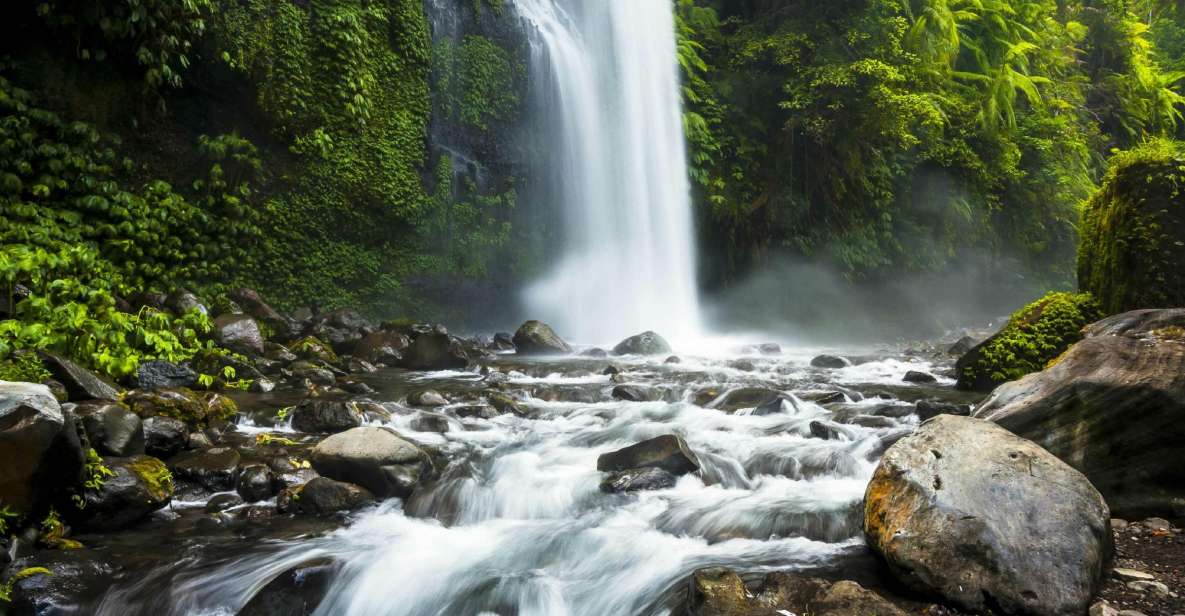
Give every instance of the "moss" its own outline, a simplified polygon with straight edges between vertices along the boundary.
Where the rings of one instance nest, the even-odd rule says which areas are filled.
[[[232,419],[238,411],[236,403],[224,395],[212,392],[198,393],[186,388],[174,388],[149,391],[135,390],[126,395],[123,400],[132,412],[142,417],[162,416],[177,419],[184,422],[192,429],[202,429],[213,421]]]
[[[957,368],[960,376],[958,386],[963,389],[988,390],[1001,383],[1020,378],[1027,374],[1045,369],[1071,346],[1082,338],[1082,328],[1103,316],[1098,305],[1090,295],[1059,292],[1049,294],[1015,313],[1003,329],[958,361]]]
[[[170,499],[174,491],[173,477],[165,464],[158,459],[148,456],[137,456],[127,463],[126,467],[141,479],[155,501],[164,501]]]
[[[218,420],[223,421],[227,421],[233,418],[238,412],[237,404],[230,398],[222,394],[211,392],[202,394],[206,410],[206,417],[208,421]]]
[[[1185,305],[1185,273],[1180,264],[1185,262],[1185,216],[1181,191],[1185,181],[1185,146],[1180,142],[1158,139],[1112,157],[1110,168],[1100,188],[1088,202],[1084,208],[1078,262],[1078,280],[1080,289],[1095,295],[1105,313],[1112,314],[1142,308],[1159,308]]]
[[[12,592],[16,584],[23,580],[36,575],[53,575],[49,569],[42,567],[30,567],[20,570],[2,584],[0,584],[0,604],[10,602],[11,598]]]
[[[0,381],[13,381],[18,382],[41,383],[51,378],[51,373],[44,366],[35,353],[18,353],[9,359],[0,361]]]
[[[313,360],[317,360],[331,364],[335,364],[339,362],[339,358],[330,346],[313,336],[308,336],[290,345],[290,350],[302,359]]]

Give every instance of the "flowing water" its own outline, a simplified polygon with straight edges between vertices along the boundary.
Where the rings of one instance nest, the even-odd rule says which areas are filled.
[[[459,417],[454,410],[490,395],[489,383],[477,372],[410,373],[388,370],[371,378],[393,416],[387,424],[408,438],[441,451],[449,463],[440,480],[404,503],[395,499],[317,532],[288,532],[286,518],[239,519],[216,529],[185,526],[187,517],[210,518],[182,507],[157,515],[162,544],[121,553],[110,536],[84,537],[108,558],[148,563],[117,575],[92,608],[99,614],[234,614],[274,577],[301,563],[327,558],[336,563],[329,593],[316,612],[321,615],[443,616],[447,615],[618,616],[680,613],[688,576],[699,567],[726,565],[747,573],[791,569],[841,569],[848,578],[868,562],[860,531],[860,499],[882,448],[917,425],[909,399],[950,395],[949,381],[923,388],[901,383],[906,369],[934,369],[926,362],[881,358],[836,372],[811,368],[807,351],[763,355],[751,350],[712,358],[684,356],[678,364],[645,358],[521,360],[511,355],[496,360],[491,367],[510,376],[503,388],[525,398],[526,414],[483,419]],[[699,457],[703,473],[683,476],[673,488],[623,495],[601,492],[597,456],[652,437],[680,434]],[[621,368],[627,382],[652,388],[657,402],[626,402],[612,398],[613,381],[599,373],[610,361]],[[265,426],[278,401],[246,396],[242,405],[262,410],[237,430],[248,438],[259,432],[291,429]],[[412,410],[402,401],[407,392],[428,386],[447,393],[455,404],[436,410]],[[758,414],[735,396],[756,387],[786,393],[785,401]],[[441,417],[450,427],[443,433],[417,431],[423,416]],[[814,420],[837,429],[830,439],[811,434]],[[845,394],[825,407],[808,401],[826,392]]]
[[[514,0],[529,30],[532,43],[531,81],[538,94],[534,112],[544,136],[537,175],[555,186],[550,196],[563,211],[562,252],[552,270],[527,291],[528,313],[554,326],[561,335],[586,343],[612,340],[661,326],[665,335],[676,340],[700,334],[689,182],[684,139],[672,3],[668,0]]]

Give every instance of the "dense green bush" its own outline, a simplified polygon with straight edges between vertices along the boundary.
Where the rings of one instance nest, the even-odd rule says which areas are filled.
[[[988,391],[1002,382],[1018,379],[1029,373],[1040,371],[1082,338],[1081,329],[1103,316],[1093,297],[1086,293],[1078,294],[1060,292],[1049,294],[1014,313],[1003,329],[959,360],[956,366],[959,388]]]
[[[1139,308],[1179,307],[1185,304],[1185,207],[1182,203],[1185,186],[1185,144],[1161,139],[1150,141],[1136,148],[1115,155],[1100,189],[1085,206],[1078,260],[1079,287],[1097,297],[1104,311],[1113,314]]]

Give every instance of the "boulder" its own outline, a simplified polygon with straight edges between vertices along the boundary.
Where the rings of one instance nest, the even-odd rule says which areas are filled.
[[[310,398],[302,401],[291,411],[291,426],[298,431],[308,433],[336,433],[360,426],[363,420],[362,412],[355,403],[348,401],[339,401]]]
[[[1084,337],[1113,336],[1122,336],[1135,339],[1181,339],[1185,331],[1185,308],[1175,308],[1173,309],[1141,309],[1114,315],[1100,320],[1087,326],[1083,331]]]
[[[632,402],[644,402],[652,399],[652,393],[650,389],[644,386],[623,384],[615,386],[611,392],[613,398],[620,400]]]
[[[120,457],[127,457],[145,453],[145,437],[142,419],[118,402],[106,400],[96,400],[80,403],[74,406],[73,412],[81,423],[91,445],[99,454]]]
[[[967,353],[977,345],[976,340],[969,336],[963,336],[946,350],[947,354],[952,356],[959,357]]]
[[[504,352],[511,352],[516,350],[513,340],[513,336],[511,334],[504,332],[499,332],[494,335],[491,345],[491,348],[497,351]]]
[[[238,477],[236,490],[245,502],[256,502],[266,500],[275,495],[279,484],[275,473],[267,466],[263,464],[252,464],[242,468]]]
[[[1161,141],[1152,142],[1114,158],[1099,189],[1084,206],[1081,224],[1077,271],[1079,288],[1095,296],[1105,313],[1114,314],[1137,309],[1185,306],[1185,237],[1185,211],[1180,198],[1181,167],[1185,162],[1185,156],[1178,142]]]
[[[173,481],[168,469],[162,461],[152,457],[140,455],[131,457],[112,457],[103,459],[103,463],[113,474],[105,477],[97,489],[88,489],[83,492],[84,507],[78,512],[76,525],[81,529],[96,531],[112,531],[128,527],[142,520],[170,503],[174,490]]]
[[[925,423],[911,436],[901,439],[885,453],[866,491],[864,530],[870,547],[884,558],[894,575],[909,588],[937,595],[968,610],[1031,614],[1039,616],[1077,616],[1086,612],[1112,550],[1109,508],[1083,475],[1030,441],[1018,437],[992,423],[971,418],[942,415]]]
[[[375,495],[361,486],[324,477],[316,477],[294,491],[293,496],[287,500],[284,509],[297,513],[308,515],[329,515],[334,513],[354,510],[375,502]]]
[[[675,435],[662,435],[619,450],[601,455],[598,459],[597,466],[598,471],[604,472],[623,471],[644,468],[657,468],[662,469],[676,476],[698,471],[699,467],[698,459],[681,438]]]
[[[407,402],[413,406],[424,407],[437,407],[447,405],[448,402],[441,394],[434,390],[424,390],[410,393]]]
[[[758,345],[757,350],[763,355],[779,355],[782,353],[782,349],[780,345],[776,343],[763,343]]]
[[[311,616],[326,596],[333,580],[336,567],[331,559],[323,558],[308,561],[286,570],[258,591],[244,607],[237,612],[237,616]]]
[[[221,346],[236,352],[252,357],[262,356],[264,352],[264,339],[261,331],[255,319],[245,314],[226,314],[215,318],[213,325],[213,338]]]
[[[298,334],[296,323],[280,314],[264,301],[256,291],[246,288],[238,288],[227,292],[228,297],[240,306],[244,312],[266,326],[273,334],[283,338],[289,338]]]
[[[539,321],[532,320],[523,323],[512,338],[518,354],[527,355],[560,355],[572,353],[572,348],[553,331],[551,327]]]
[[[141,363],[134,380],[135,388],[148,390],[162,388],[169,388],[192,387],[197,383],[198,374],[189,367],[162,360],[149,360]]]
[[[1086,475],[1103,494],[1110,506],[1121,516],[1171,512],[1172,499],[1185,496],[1185,480],[1176,458],[1185,439],[1185,342],[1173,340],[1140,340],[1122,336],[1091,336],[1075,345],[1048,370],[1002,386],[974,412],[977,417],[995,422],[1014,433],[1033,440]]]
[[[492,406],[488,405],[468,405],[454,409],[455,414],[460,418],[493,419],[501,414]]]
[[[291,344],[289,348],[290,353],[294,354],[300,359],[321,362],[325,364],[334,364],[338,363],[339,359],[333,348],[315,336],[307,336]],[[278,349],[274,353],[279,354]]]
[[[216,392],[204,392],[200,393],[184,388],[172,388],[174,389],[132,390],[123,397],[123,402],[134,413],[144,419],[161,416],[168,417],[182,421],[191,429],[201,429],[210,424],[229,420],[238,413],[237,405],[229,398]]]
[[[648,331],[625,339],[614,347],[613,352],[616,355],[663,355],[671,353],[671,347],[660,335],[652,331]]]
[[[235,488],[241,457],[237,451],[228,447],[219,447],[201,451],[196,451],[183,454],[171,461],[171,466],[177,478],[192,481],[213,492],[229,491]]]
[[[93,399],[116,399],[119,394],[115,387],[88,370],[65,358],[46,352],[40,352],[39,354],[46,369],[52,374],[55,379],[64,385],[71,401],[77,401]]]
[[[175,418],[160,416],[154,416],[143,420],[143,430],[145,438],[145,450],[147,454],[167,459],[185,449],[188,443],[189,428],[184,422]]]
[[[218,513],[226,511],[244,504],[244,499],[236,493],[221,493],[213,496],[207,501],[203,510],[207,513]]]
[[[376,329],[372,323],[363,317],[356,311],[348,309],[343,309],[315,316],[306,326],[306,332],[328,343],[339,353],[351,353],[358,342],[365,336],[371,333]]]
[[[833,355],[822,354],[815,357],[811,360],[810,365],[815,368],[838,369],[848,367],[853,364],[845,358]]]
[[[968,405],[949,403],[933,400],[919,400],[915,406],[915,411],[919,418],[924,421],[939,415],[948,415],[969,416],[972,408]]]
[[[400,367],[410,370],[430,371],[435,370],[464,369],[469,363],[469,358],[461,340],[442,331],[434,331],[416,336],[411,343],[402,353],[402,359],[396,364]]]
[[[380,363],[393,366],[398,364],[403,359],[403,352],[411,346],[411,341],[408,336],[403,333],[385,330],[380,330],[367,335],[358,342],[353,351],[354,356],[365,361],[373,363]]]
[[[37,513],[56,494],[77,485],[80,480],[85,458],[72,415],[64,411],[45,385],[0,381],[0,503],[18,515]]]
[[[911,370],[906,372],[903,378],[903,381],[917,384],[929,384],[937,382],[937,378],[930,374],[925,372]]]
[[[907,613],[876,593],[850,581],[833,582],[799,574],[780,572],[768,573],[754,592],[748,589],[739,575],[730,569],[717,567],[697,570],[691,578],[688,614],[692,616],[767,616],[775,614],[800,614],[812,616],[906,616]]]
[[[707,403],[708,407],[729,412],[733,412],[745,408],[757,408],[777,403],[779,409],[781,400],[790,400],[789,396],[779,391],[761,387],[740,387],[729,391],[722,396],[711,400]]]
[[[661,468],[651,467],[611,472],[600,484],[600,490],[607,493],[622,493],[649,490],[665,489],[673,487],[677,481],[677,476]]]
[[[312,450],[311,459],[314,469],[323,476],[361,485],[380,498],[395,497],[405,498],[417,487],[430,469],[428,457],[421,449],[389,429],[369,427],[357,427],[325,439]]]
[[[184,314],[192,310],[196,310],[204,314],[209,314],[209,311],[203,301],[195,293],[183,288],[178,288],[169,294],[164,301],[164,307],[179,316]]]

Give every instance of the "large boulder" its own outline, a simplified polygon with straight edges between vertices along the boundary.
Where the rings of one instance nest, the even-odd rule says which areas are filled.
[[[214,392],[204,392],[200,393],[184,388],[149,390],[132,390],[123,397],[123,402],[132,412],[145,419],[153,417],[168,417],[182,421],[192,429],[200,429],[217,422],[226,421],[234,417],[238,413],[237,405],[227,396]]]
[[[1109,510],[1104,500],[1084,476],[1037,445],[1012,434],[992,423],[972,418],[943,415],[924,423],[914,434],[897,442],[884,455],[866,491],[864,529],[869,545],[884,558],[899,581],[916,590],[934,594],[967,609],[1050,616],[1081,616],[1099,587],[1101,575],[1112,551]]]
[[[397,331],[381,330],[366,335],[358,342],[354,349],[353,354],[356,358],[373,363],[382,363],[388,365],[397,365],[403,358],[403,353],[411,344],[410,338],[406,335]]]
[[[162,360],[152,360],[141,363],[134,380],[136,388],[145,389],[192,387],[197,383],[198,374],[189,367]]]
[[[1078,281],[1080,289],[1095,295],[1106,313],[1112,314],[1137,309],[1185,306],[1185,253],[1185,208],[1179,195],[1181,181],[1185,181],[1185,153],[1177,142],[1154,140],[1132,152],[1121,153],[1113,159],[1103,183],[1084,208],[1078,255]]]
[[[56,494],[74,486],[79,482],[85,459],[72,415],[64,413],[58,402],[45,385],[0,381],[0,503],[18,515],[34,514]]]
[[[41,352],[40,356],[47,370],[52,374],[54,378],[65,386],[70,401],[76,401],[92,399],[113,399],[118,397],[118,392],[115,387],[88,370],[65,358],[51,353]]]
[[[255,594],[245,606],[237,612],[237,616],[311,616],[329,591],[336,569],[334,562],[329,559],[314,559],[300,564],[285,571],[271,581]]]
[[[1102,316],[1097,304],[1089,294],[1051,293],[1017,311],[1000,331],[974,347],[956,362],[957,388],[965,390],[988,392],[1000,384],[1043,369],[1073,344],[1082,338],[1082,328]]]
[[[623,471],[644,468],[659,468],[677,476],[700,470],[698,458],[681,438],[675,435],[664,435],[643,441],[622,449],[601,455],[598,459],[597,466],[598,471],[605,472]]]
[[[127,457],[145,453],[145,438],[142,419],[120,403],[108,400],[96,400],[79,403],[73,407],[73,412],[81,423],[91,445],[99,454],[121,457]]]
[[[402,353],[402,358],[397,365],[403,368],[411,370],[437,370],[460,369],[464,368],[470,363],[462,340],[450,335],[442,327],[434,331],[417,335]]]
[[[430,468],[428,456],[418,447],[389,429],[370,427],[358,427],[329,437],[318,444],[311,452],[311,459],[314,469],[325,477],[361,485],[380,498],[393,497],[406,497],[418,486]]]
[[[1120,315],[1091,327],[1091,331],[1113,331],[1118,321],[1130,322],[1122,330],[1147,338],[1102,335],[1088,337],[1071,348],[1052,368],[1000,387],[975,412],[975,416],[995,422],[1017,434],[1033,440],[1087,476],[1102,493],[1111,507],[1120,515],[1168,514],[1174,498],[1185,497],[1185,479],[1176,457],[1185,441],[1185,328],[1129,325],[1133,315]],[[1150,323],[1167,316],[1144,313]]]
[[[224,314],[215,319],[213,325],[213,338],[221,346],[236,352],[252,357],[258,357],[264,355],[264,338],[257,322],[250,316],[243,314]]]
[[[168,505],[173,495],[174,487],[171,475],[163,462],[153,457],[141,455],[127,458],[104,458],[103,465],[113,473],[104,477],[98,488],[85,490],[83,496],[84,505],[77,515],[77,525],[82,529],[107,531],[125,528],[145,518],[151,513]]]
[[[570,354],[573,348],[553,331],[551,327],[539,321],[532,320],[523,323],[513,336],[513,343],[518,353],[524,355],[555,355]]]
[[[228,491],[234,489],[238,475],[241,458],[239,452],[228,447],[219,447],[201,451],[194,451],[183,454],[172,460],[170,464],[178,479],[184,479],[195,483],[212,492]]]
[[[168,458],[183,450],[188,445],[189,429],[185,422],[174,418],[161,416],[154,416],[143,420],[143,428],[145,439],[145,450],[148,454],[163,458]]]
[[[689,583],[688,612],[691,616],[767,616],[777,614],[800,614],[814,616],[905,616],[906,612],[897,607],[884,598],[852,581],[833,582],[817,578],[782,572],[768,573],[757,588],[751,592],[737,573],[727,568],[717,567],[697,570]]]
[[[264,301],[256,291],[248,288],[238,288],[228,292],[228,297],[239,305],[245,313],[251,316],[270,330],[273,335],[286,339],[298,334],[295,322],[283,316]]]
[[[360,426],[363,420],[363,415],[357,404],[349,401],[339,401],[309,398],[303,401],[294,408],[291,414],[291,422],[293,429],[301,432],[312,433],[336,433]]]
[[[375,496],[365,488],[348,482],[337,481],[326,477],[316,477],[295,489],[281,495],[283,510],[308,515],[329,515],[335,513],[353,510],[375,502]]]
[[[664,355],[671,353],[671,347],[660,335],[652,331],[647,331],[624,340],[614,347],[613,353],[617,355]]]

